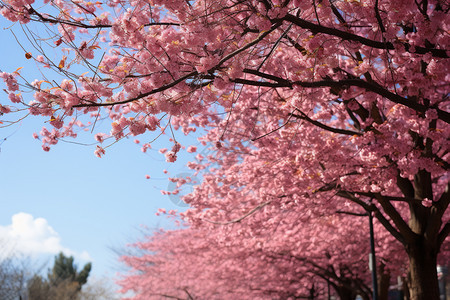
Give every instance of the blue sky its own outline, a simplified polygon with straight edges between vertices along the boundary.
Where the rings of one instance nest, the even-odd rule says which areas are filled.
[[[53,257],[60,249],[74,256],[80,266],[88,260],[93,262],[93,275],[98,277],[114,275],[120,268],[115,250],[122,250],[125,244],[133,242],[141,236],[140,225],[145,225],[150,229],[161,227],[172,227],[171,222],[162,217],[154,216],[158,208],[185,209],[174,204],[177,200],[161,195],[160,190],[167,189],[169,182],[166,177],[190,172],[184,165],[188,159],[182,157],[174,164],[166,163],[163,155],[158,152],[159,148],[171,147],[167,137],[162,137],[153,144],[153,148],[145,154],[140,151],[140,146],[134,143],[132,139],[124,140],[107,149],[106,155],[100,159],[94,155],[95,146],[83,146],[61,142],[48,152],[42,150],[40,141],[33,139],[32,134],[40,131],[46,119],[34,118],[27,118],[15,126],[0,129],[0,241],[7,241],[0,245],[0,255],[14,244],[15,251],[22,252],[37,259],[53,261]],[[0,39],[3,45],[0,49],[0,71],[12,72],[22,66],[21,72],[25,77],[32,80],[40,77],[34,61],[25,59],[24,52],[8,29],[9,23],[0,18]],[[181,138],[182,133],[178,133],[177,137],[183,145],[198,144],[195,138]],[[8,104],[7,94],[0,91],[0,104]],[[109,132],[109,122],[97,125]],[[86,133],[84,141],[93,142],[94,137]],[[139,137],[142,142],[152,140],[152,136],[143,136]],[[20,26],[13,26],[13,30],[20,38]],[[170,173],[166,176],[162,169],[167,169]],[[5,87],[0,81],[1,90]],[[144,178],[148,174],[152,179]]]

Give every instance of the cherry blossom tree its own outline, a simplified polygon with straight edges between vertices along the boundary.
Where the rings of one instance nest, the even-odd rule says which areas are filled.
[[[339,299],[355,299],[357,294],[366,299],[371,299],[370,276],[367,269],[367,258],[369,243],[367,218],[351,216],[336,215],[308,218],[307,212],[286,210],[269,219],[263,215],[272,213],[266,211],[252,216],[238,223],[222,226],[204,224],[199,228],[190,228],[159,233],[133,245],[141,251],[140,255],[128,255],[123,257],[124,262],[131,267],[131,274],[127,274],[121,283],[125,291],[133,291],[136,295],[133,299],[159,299],[163,297],[182,299],[308,299],[314,298],[325,299],[330,293],[339,296]],[[385,287],[389,287],[389,275],[394,278],[406,270],[406,256],[399,243],[379,224],[376,227],[378,257],[380,264],[386,266],[383,280],[387,280]]]
[[[363,0],[315,0],[121,1],[92,2],[59,0],[46,3],[43,7],[32,1],[2,0],[1,14],[12,22],[44,24],[49,37],[29,38],[34,50],[25,50],[25,56],[63,76],[60,83],[44,78],[29,82],[19,71],[1,72],[11,103],[0,106],[0,112],[9,117],[4,123],[19,119],[24,112],[46,117],[53,128],[43,129],[38,136],[47,151],[61,139],[77,136],[77,127],[90,127],[93,131],[98,118],[111,118],[111,133],[96,133],[97,142],[96,155],[102,156],[107,146],[127,136],[145,135],[149,139],[142,149],[150,148],[150,142],[163,133],[172,135],[173,148],[165,153],[167,160],[173,162],[182,148],[176,138],[176,128],[187,134],[203,126],[207,133],[201,140],[206,144],[211,143],[217,153],[189,165],[195,170],[209,169],[201,185],[184,199],[193,207],[182,216],[194,227],[207,220],[218,223],[232,222],[270,209],[269,219],[285,210],[306,205],[312,214],[354,206],[372,212],[380,223],[403,247],[409,257],[410,291],[412,299],[439,299],[436,261],[450,231],[448,207],[450,200],[448,169],[449,146],[448,55],[448,2],[436,0],[411,1]],[[32,90],[34,99],[28,102],[20,92]],[[59,57],[51,57],[49,48],[61,49]],[[80,123],[83,116],[91,122]]]

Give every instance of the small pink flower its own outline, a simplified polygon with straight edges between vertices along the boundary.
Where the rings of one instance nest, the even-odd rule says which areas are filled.
[[[181,146],[177,141],[172,148],[171,151],[176,154],[177,153],[178,153],[181,148]]]
[[[187,149],[187,152],[192,153],[196,152],[197,151],[197,147],[193,146],[189,146]]]
[[[97,149],[94,152],[95,155],[100,158],[105,154],[105,150],[101,147],[97,145]]]
[[[0,104],[0,115],[3,114],[10,113],[11,110],[8,106],[4,106]]]
[[[429,198],[424,198],[422,202],[422,205],[425,207],[431,207],[432,205],[432,200],[428,199]]]
[[[10,93],[9,92],[8,98],[12,101],[10,102],[16,103],[20,103],[21,101],[21,99],[20,94]]]
[[[177,159],[177,154],[172,151],[170,151],[165,154],[166,160],[166,162],[175,162]]]
[[[104,140],[104,138],[105,134],[101,133],[97,133],[99,134],[95,134],[95,138],[98,142],[102,143]]]
[[[145,175],[146,180],[147,179],[150,179],[150,175]]]
[[[141,148],[141,151],[145,153],[147,152],[147,149],[151,149],[151,145],[149,143],[145,143]]]
[[[63,127],[64,123],[60,117],[59,116],[57,117],[56,118],[52,116],[51,121],[50,119],[50,124],[56,128],[57,129],[59,129]]]

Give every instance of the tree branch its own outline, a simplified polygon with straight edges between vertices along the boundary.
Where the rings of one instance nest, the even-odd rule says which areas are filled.
[[[63,24],[81,28],[91,29],[102,28],[110,28],[114,25],[108,24],[98,24],[94,25],[78,22],[66,20],[55,18],[51,18],[44,16],[38,12],[32,7],[30,6],[28,12],[31,16],[35,15],[38,19],[37,20],[29,19],[36,22],[50,23],[53,24]],[[153,26],[181,26],[181,24],[172,22],[157,22],[153,23],[149,23],[144,25],[144,27]],[[18,14],[21,13],[9,7],[8,9]]]
[[[368,204],[357,197],[355,197],[352,193],[347,191],[339,190],[336,194],[336,195],[347,199],[359,205],[367,211],[371,211],[372,210],[369,204]]]
[[[170,83],[159,88],[154,89],[146,93],[143,93],[133,98],[127,99],[122,101],[114,102],[97,103],[79,104],[72,106],[75,107],[91,107],[112,106],[124,104],[135,101],[156,93],[164,91],[176,85],[178,85],[177,84],[197,75],[198,75],[198,71],[194,71]]]
[[[386,31],[381,18],[378,6],[378,0],[375,0],[375,2],[374,9],[376,18],[380,29],[382,33],[386,33],[384,32]]]
[[[360,132],[343,129],[331,127],[310,118],[305,114],[297,109],[301,114],[302,115],[295,114],[291,114],[292,116],[297,118],[302,119],[314,125],[323,129],[334,133],[348,135],[352,136],[356,135],[360,136],[364,134]]]
[[[405,197],[410,198],[414,198],[414,187],[410,180],[406,178],[402,177],[401,178],[400,172],[398,169],[396,184],[399,188]]]
[[[382,42],[376,41],[348,32],[315,24],[300,18],[288,13],[282,20],[290,22],[302,28],[307,29],[313,32],[318,32],[338,37],[345,40],[354,41],[370,47],[380,49],[395,50],[394,45],[390,42]],[[448,58],[446,50],[442,49],[431,48],[416,46],[414,47],[415,51],[413,53],[411,50],[412,46],[408,43],[403,42],[402,44],[408,52],[412,53],[421,54],[431,53],[435,57]]]
[[[260,77],[263,78],[278,82],[279,83],[283,83],[289,85],[290,83],[290,81],[280,77],[270,74],[265,73],[258,70],[254,70],[246,68],[242,71],[245,73],[255,75]]]
[[[375,93],[388,99],[397,104],[401,104],[418,112],[423,113],[427,112],[427,107],[411,99],[405,98],[391,92],[379,85],[374,83],[370,83],[361,79],[345,79],[337,81],[327,80],[309,82],[303,81],[297,81],[293,82],[286,80],[279,81],[276,83],[261,81],[249,80],[240,78],[230,80],[230,81],[241,84],[247,85],[276,88],[285,87],[292,88],[296,85],[307,88],[333,87],[338,88],[342,88],[342,86],[356,86]],[[450,113],[437,108],[438,118],[447,123],[450,123]],[[264,74],[264,77],[270,76],[270,74]]]
[[[440,228],[442,224],[442,218],[448,207],[450,202],[450,182],[447,184],[443,193],[437,201],[433,201],[433,205],[430,209],[431,216],[430,214],[429,222],[426,233],[430,238],[433,233],[436,236],[438,245],[440,246],[449,234],[450,228],[449,222],[445,224],[443,229],[439,232]]]
[[[398,229],[399,233],[404,237],[406,243],[410,243],[415,237],[415,234],[411,229],[392,204],[380,194],[376,192],[375,197],[382,207],[384,211],[392,220]]]
[[[406,245],[405,239],[403,235],[393,226],[392,225],[388,219],[377,209],[374,213],[374,215],[381,224],[385,227],[388,232],[392,234],[392,236],[398,240],[402,245]]]
[[[216,70],[220,68],[223,63],[240,53],[246,50],[252,46],[257,44],[258,43],[275,30],[282,25],[282,22],[276,22],[269,30],[261,32],[259,36],[255,39],[244,46],[234,51],[223,58],[218,62],[216,66],[214,66],[210,71],[209,69],[209,73],[213,73]]]
[[[437,240],[437,244],[439,250],[441,246],[450,233],[450,224],[448,221],[444,226],[443,228],[438,235]]]
[[[226,222],[218,222],[204,219],[204,221],[214,224],[221,225],[228,225],[233,223],[237,223],[241,221],[247,217],[251,215],[257,211],[261,209],[268,204],[273,201],[271,200],[265,202],[260,204],[251,210],[247,213],[242,216],[230,221]]]
[[[339,214],[344,214],[349,215],[362,217],[363,216],[368,216],[368,213],[357,213],[344,211],[338,210],[335,212]]]
[[[402,233],[397,230],[391,223],[381,212],[375,205],[370,205],[358,198],[354,196],[351,192],[344,191],[340,191],[336,194],[339,196],[347,199],[359,205],[364,208],[367,212],[373,211],[375,214],[374,216],[378,219],[381,224],[400,242],[404,245],[405,245],[405,239]]]
[[[409,203],[413,201],[415,201],[417,200],[413,198],[393,196],[385,195],[380,195],[385,199],[388,201],[393,201],[404,202]],[[376,197],[376,194],[372,192],[368,192],[352,191],[352,193],[367,197],[374,198]]]
[[[275,83],[264,81],[259,81],[251,80],[240,78],[236,78],[234,79],[230,79],[230,81],[239,84],[253,86],[265,87],[278,88],[283,87],[292,88],[293,84],[292,83],[288,81],[284,82],[279,82]]]
[[[438,200],[434,205],[442,212],[440,216],[441,218],[448,207],[450,203],[450,182],[448,182],[445,188],[443,193]]]

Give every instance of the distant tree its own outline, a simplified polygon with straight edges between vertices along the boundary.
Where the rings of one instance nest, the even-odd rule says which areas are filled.
[[[74,263],[74,258],[65,256],[62,252],[57,256],[56,256],[53,268],[51,272],[48,276],[49,281],[54,285],[58,285],[60,282],[68,280],[72,282],[78,283],[78,290],[81,290],[82,285],[86,283],[92,266],[91,263],[87,263],[80,272],[77,271],[77,267]]]
[[[28,299],[33,300],[44,300],[48,299],[48,295],[50,294],[50,286],[48,283],[42,276],[35,274],[32,278],[28,283]]]
[[[83,285],[82,289],[80,293],[80,300],[115,300],[120,298],[116,291],[117,291],[117,287],[114,286],[113,283],[105,278],[103,279],[97,279],[99,278],[93,279],[91,278],[87,284]]]
[[[0,237],[0,300],[16,300],[26,293],[26,289],[27,283],[36,271],[37,269],[32,266],[29,258],[18,254],[19,252],[15,251],[14,241]]]
[[[19,299],[20,295],[24,292],[28,278],[29,274],[23,264],[19,261],[12,258],[7,258],[0,261],[0,299],[5,300],[14,300]]]
[[[295,219],[298,214],[287,210],[269,219],[254,214],[243,221],[223,226],[212,224],[169,231],[161,231],[135,244],[132,253],[122,257],[123,262],[130,267],[130,271],[119,284],[123,287],[122,291],[137,295],[133,300],[171,298],[180,299],[324,299],[329,295],[335,295],[341,300],[354,300],[358,294],[364,300],[371,299],[372,289],[367,257],[369,250],[369,233],[367,219],[348,214],[334,214],[308,219]],[[386,300],[390,281],[390,274],[393,279],[401,275],[407,267],[407,257],[401,246],[380,224],[376,223],[374,228],[377,239],[376,245],[380,288],[383,279],[383,290],[385,297],[378,300]],[[391,247],[383,247],[384,243],[388,243]]]
[[[77,271],[77,267],[74,263],[74,258],[65,256],[62,252],[55,257],[55,261],[53,267],[49,272],[46,279],[39,275],[35,275],[29,282],[28,287],[28,300],[75,300],[80,299],[80,294],[82,286],[86,283],[92,267],[91,263],[87,263],[80,272]]]

